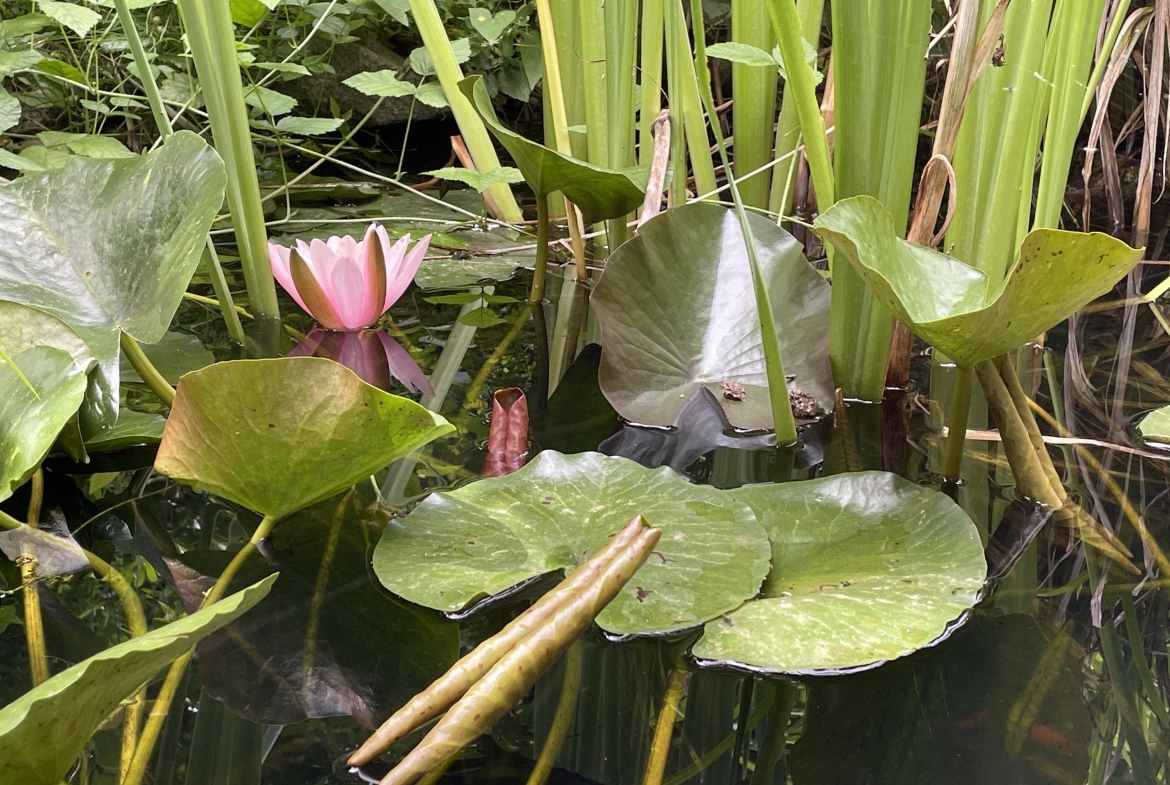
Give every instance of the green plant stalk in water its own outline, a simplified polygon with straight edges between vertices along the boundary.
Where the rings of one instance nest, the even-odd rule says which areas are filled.
[[[150,390],[168,407],[172,406],[175,398],[176,392],[149,360],[136,340],[127,334],[123,332],[120,337],[121,348],[128,361],[139,375]]]
[[[170,708],[194,651],[191,649],[172,663],[152,707],[135,752],[133,759],[121,785],[141,785]],[[260,543],[268,537],[279,518],[271,515],[265,515],[247,543],[239,550],[205,596],[199,607],[203,609],[217,602],[225,593],[231,581]]]
[[[642,785],[662,785],[663,778],[671,743],[674,725],[681,715],[680,708],[681,701],[685,692],[686,678],[689,672],[680,660],[673,668],[657,719],[646,769]]]
[[[582,672],[583,649],[581,641],[577,640],[568,650],[561,685],[561,690],[552,722],[535,765],[527,781],[527,785],[545,785],[555,765],[556,761],[573,721],[577,704]]]

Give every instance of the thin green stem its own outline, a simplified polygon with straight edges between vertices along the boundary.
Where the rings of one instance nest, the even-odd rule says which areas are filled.
[[[37,558],[29,549],[23,549],[18,561],[23,589],[23,622],[28,652],[31,681],[34,687],[44,683],[51,675],[45,642],[41,608],[37,583]]]
[[[1068,497],[1063,483],[1052,461],[1032,411],[1029,399],[1024,390],[1009,356],[1005,355],[1000,364],[1000,374],[1026,429],[1030,440],[1053,489],[1062,500]]]
[[[139,375],[150,390],[168,407],[172,407],[176,392],[146,356],[141,347],[135,339],[126,333],[122,333],[120,339],[122,351],[131,365]]]
[[[956,370],[947,436],[944,447],[942,475],[946,481],[957,481],[961,479],[961,468],[974,379],[974,372],[972,368],[959,366]]]
[[[184,673],[194,653],[192,648],[172,663],[152,707],[129,769],[120,785],[141,785],[171,704],[175,698]],[[201,602],[200,609],[208,607],[222,598],[232,580],[259,544],[268,536],[279,519],[271,515],[265,515],[250,539],[235,555]]]
[[[794,93],[786,84],[776,129],[774,156],[778,161],[790,156],[786,163],[773,172],[768,209],[782,216],[791,211],[792,189],[799,159],[793,154],[801,145],[801,128]],[[824,0],[797,0],[797,12],[800,19],[802,36],[816,47],[819,41],[824,8]]]
[[[44,484],[44,478],[43,469],[38,466],[31,479],[30,484],[30,498],[27,510],[26,520],[31,527],[37,527],[39,523],[43,500]]]
[[[114,0],[117,16],[125,34],[135,61],[138,66],[141,83],[160,134],[165,139],[172,131],[169,117],[166,112],[143,45],[126,0]]]
[[[679,662],[673,668],[658,716],[644,779],[642,785],[662,785],[667,760],[670,749],[674,725],[680,716],[679,708],[684,692],[688,670]]]
[[[567,651],[560,694],[551,725],[534,768],[527,781],[527,785],[545,785],[554,767],[557,758],[570,729],[575,714],[582,673],[583,645],[579,638]]]
[[[238,344],[243,344],[245,340],[244,331],[213,241],[209,235],[203,255],[203,262],[216,294],[216,301],[232,339]]]
[[[537,217],[536,228],[537,232],[536,243],[536,259],[532,284],[529,298],[529,302],[539,306],[543,297],[546,277],[549,252],[549,214],[548,199],[539,197],[536,201]]]

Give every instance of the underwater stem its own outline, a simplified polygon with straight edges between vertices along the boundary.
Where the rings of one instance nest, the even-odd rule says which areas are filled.
[[[644,779],[642,785],[661,785],[670,748],[674,725],[680,715],[679,708],[684,692],[685,683],[688,671],[679,661],[672,671],[658,717]]]
[[[146,356],[137,341],[128,334],[123,332],[120,339],[122,351],[132,366],[152,392],[168,407],[172,406],[176,394],[175,390],[158,371]]]
[[[1055,468],[1029,404],[1029,399],[1020,382],[1010,357],[1006,354],[1001,361],[1000,374],[1027,431],[1030,440],[1053,489],[1062,500],[1067,499],[1067,492],[1060,477]]]
[[[527,785],[544,785],[550,775],[573,721],[576,710],[582,671],[583,645],[579,638],[569,649],[567,653],[560,694],[552,722],[536,764],[527,781]]]
[[[173,662],[169,669],[151,710],[129,769],[120,785],[141,785],[155,746],[188,664],[194,653],[194,647]],[[237,573],[260,542],[269,535],[278,518],[266,514],[250,539],[236,554],[201,602],[200,609],[206,608],[220,599]]]
[[[957,481],[961,479],[961,467],[974,378],[973,368],[957,366],[947,436],[944,447],[942,474],[945,481]]]
[[[529,298],[530,303],[539,304],[543,297],[549,252],[548,246],[549,238],[549,214],[548,199],[539,197],[536,202],[537,212],[536,260],[532,285]]]

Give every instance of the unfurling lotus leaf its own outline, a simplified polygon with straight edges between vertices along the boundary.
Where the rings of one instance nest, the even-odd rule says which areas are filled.
[[[649,167],[635,167],[619,170],[605,169],[557,152],[517,134],[502,124],[496,114],[481,76],[475,75],[460,81],[459,87],[499,142],[509,153],[524,176],[525,181],[539,198],[559,190],[578,207],[586,224],[627,215],[641,206],[649,175]]]
[[[817,233],[845,256],[883,304],[920,337],[960,365],[971,366],[1010,351],[1050,329],[1111,288],[1140,261],[1143,252],[1107,235],[1040,229],[1030,232],[1020,246],[1018,258],[1002,282],[991,281],[984,273],[942,253],[900,239],[892,218],[878,200],[865,195],[839,201],[814,221]]]
[[[280,518],[336,494],[415,449],[454,429],[446,420],[406,398],[390,395],[364,382],[345,366],[322,358],[300,357],[222,362],[182,376],[155,463],[157,472],[231,500],[263,514]]]
[[[775,672],[796,673],[867,666],[904,656],[938,639],[976,603],[986,577],[986,564],[978,532],[964,511],[945,495],[888,473],[864,472],[776,485],[751,486],[725,492],[731,498],[752,507],[770,537],[773,568],[760,597],[709,623],[693,652],[698,658]]]
[[[153,153],[121,159],[72,158],[62,169],[22,177],[0,187],[0,300],[14,301],[44,311],[65,322],[84,340],[99,365],[90,382],[81,416],[86,437],[112,425],[118,413],[119,368],[118,353],[120,331],[149,344],[163,338],[195,269],[210,226],[222,203],[226,179],[221,158],[196,134],[180,130]]]

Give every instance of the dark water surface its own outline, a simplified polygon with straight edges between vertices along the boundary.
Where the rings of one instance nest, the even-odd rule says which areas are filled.
[[[1019,784],[1136,782],[1122,739],[1148,738],[1148,764],[1164,778],[1170,726],[1157,716],[1167,702],[1167,595],[1161,583],[1141,584],[1151,566],[1118,501],[1124,495],[1165,548],[1169,455],[1148,452],[1129,437],[1137,415],[1169,402],[1170,342],[1147,310],[1108,301],[1082,317],[1070,331],[1049,335],[1049,349],[1024,357],[1036,370],[1024,377],[1047,410],[1057,406],[1075,436],[1142,448],[1128,452],[1096,445],[1062,445],[1052,452],[1074,496],[1133,551],[1137,576],[1116,569],[1092,590],[1076,529],[1056,524],[1015,498],[995,441],[969,440],[962,486],[951,490],[985,537],[992,576],[985,601],[948,638],[909,657],[864,672],[809,678],[795,685],[714,669],[692,673],[666,772],[666,783]],[[597,346],[585,346],[545,407],[536,405],[548,375],[531,322],[499,353],[509,322],[473,331],[455,324],[459,306],[429,304],[418,291],[394,308],[392,332],[440,388],[438,410],[459,428],[459,438],[438,441],[345,497],[329,500],[282,523],[265,550],[266,564],[254,559],[238,581],[245,585],[274,570],[282,573],[271,594],[239,623],[204,642],[166,727],[152,775],[155,783],[300,785],[376,781],[416,739],[412,737],[363,773],[349,771],[343,761],[382,719],[446,668],[465,649],[499,628],[549,585],[547,581],[458,622],[393,597],[373,577],[369,557],[389,514],[375,509],[401,508],[428,491],[467,482],[480,474],[492,391],[514,384],[529,391],[534,448],[572,452],[599,448],[724,488],[772,480],[780,469],[766,440],[729,434],[701,407],[682,430],[622,428],[596,387]],[[149,474],[150,450],[130,450],[84,470],[62,461],[48,464],[48,511],[65,519],[85,545],[132,568],[155,625],[174,617],[207,575],[216,575],[256,522],[255,516]],[[671,641],[608,642],[595,632],[585,642],[579,706],[551,782],[627,785],[641,780],[673,650]],[[936,488],[942,401],[949,400],[949,375],[924,355],[915,360],[915,387],[881,404],[851,404],[848,433],[826,421],[807,433],[791,476],[803,478],[855,468],[886,469]],[[524,783],[552,719],[563,677],[558,663],[528,697],[447,771],[447,783]],[[53,580],[53,591],[44,590],[50,650],[57,669],[119,640],[117,604],[92,575]],[[23,633],[15,623],[0,632],[0,705],[29,688]],[[231,353],[216,312],[186,302],[175,325],[223,359]],[[99,732],[74,782],[115,783],[119,745],[117,731]],[[523,299],[526,277],[496,286],[496,293]],[[558,288],[554,275],[545,322],[555,325]],[[504,320],[521,313],[517,303],[495,306]],[[971,428],[987,427],[977,405]],[[467,352],[443,351],[469,339]],[[1085,373],[1069,371],[1074,356]]]

